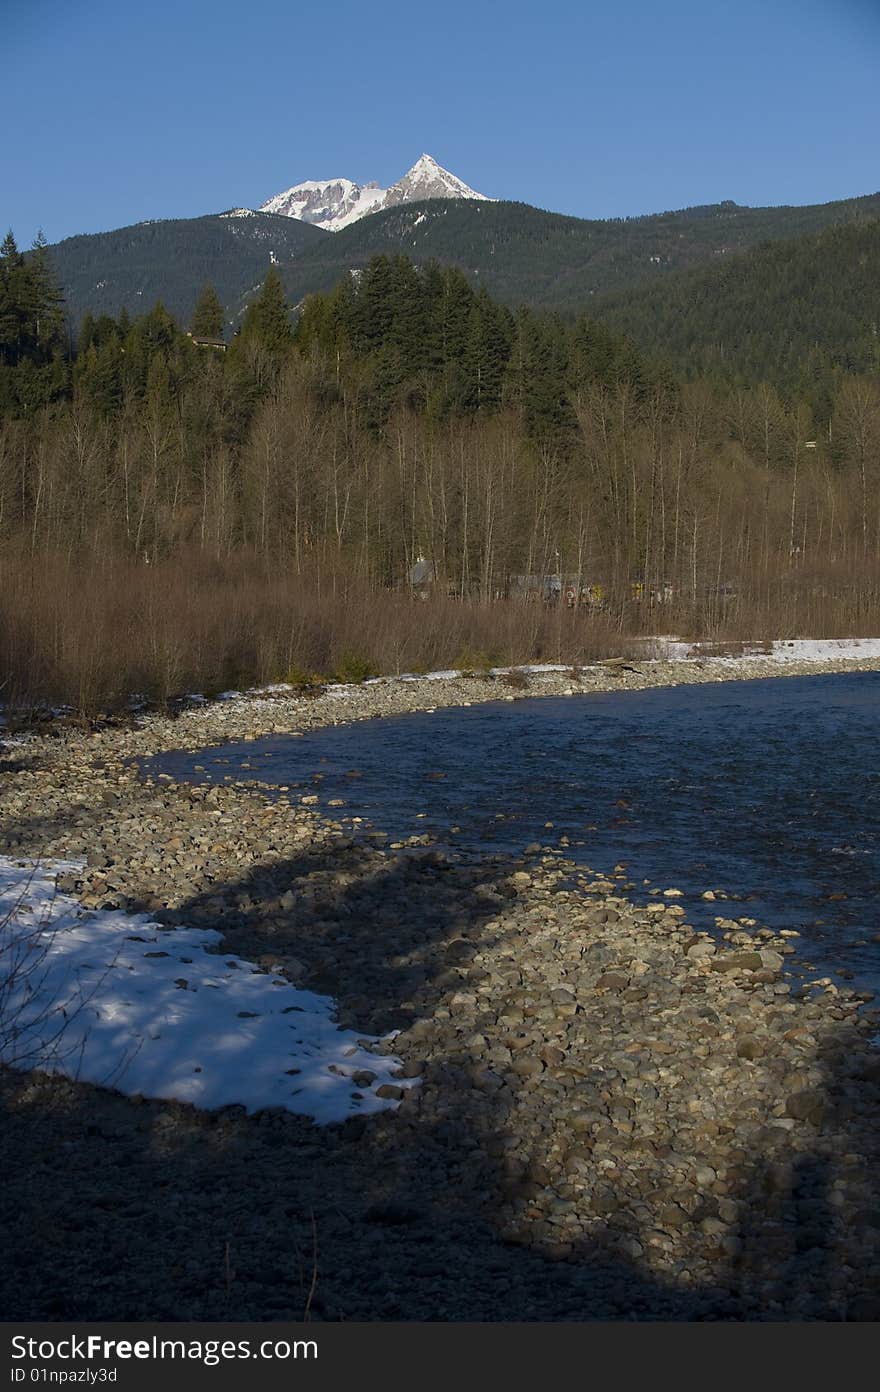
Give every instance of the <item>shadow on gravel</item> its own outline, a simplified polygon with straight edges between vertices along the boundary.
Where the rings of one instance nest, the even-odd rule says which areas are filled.
[[[439,1046],[421,1022],[455,1015],[457,992],[473,992],[486,977],[476,957],[513,951],[496,919],[514,894],[506,880],[519,861],[453,865],[431,852],[382,859],[351,846],[253,868],[237,882],[218,886],[157,917],[223,931],[225,951],[284,964],[298,983],[336,996],[341,1024],[371,1033],[405,1030],[410,1059],[424,1038],[424,1083],[393,1112],[322,1129],[288,1113],[199,1112],[185,1106],[132,1099],[59,1081],[2,1074],[1,1213],[7,1256],[0,1268],[0,1309],[8,1319],[298,1320],[305,1314],[326,1320],[660,1320],[877,1318],[877,1155],[848,1158],[845,1129],[862,1079],[848,1074],[845,1038],[824,1058],[825,1082],[803,1105],[815,1130],[815,1151],[789,1165],[754,1154],[743,1155],[728,1192],[741,1214],[737,1237],[718,1257],[718,1285],[695,1278],[681,1261],[659,1280],[639,1258],[621,1255],[620,1240],[640,1224],[611,1202],[605,1228],[571,1246],[557,1245],[544,1209],[529,1219],[529,1200],[555,1182],[559,1159],[542,1154],[539,1135],[524,1162],[517,1149],[517,1082],[497,1086],[481,1029],[496,1029],[495,1014],[475,1018],[473,1034]],[[866,1233],[861,1303],[842,1304],[840,1196],[857,1200]],[[719,1199],[709,1192],[694,1222],[711,1223]],[[505,1238],[511,1203],[522,1218],[516,1242]]]
[[[5,755],[0,758],[0,777],[22,771],[28,767],[27,763],[23,760],[14,756]]]
[[[731,1269],[731,1287],[739,1308],[762,1310],[764,1318],[806,1321],[877,1321],[880,1317],[880,1148],[876,1126],[880,1078],[880,1057],[864,1062],[864,1042],[853,1028],[842,1027],[818,1051],[824,1078],[819,1086],[796,1094],[788,1108],[810,1127],[815,1139],[811,1153],[769,1160],[762,1155],[750,1156],[748,1174],[737,1197],[740,1206],[739,1249]],[[854,1126],[858,1117],[873,1114],[873,1126]]]

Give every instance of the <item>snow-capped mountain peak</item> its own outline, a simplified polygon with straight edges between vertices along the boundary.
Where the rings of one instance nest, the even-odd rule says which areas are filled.
[[[260,211],[274,213],[296,218],[330,230],[336,231],[372,211],[386,193],[374,183],[361,186],[346,178],[337,178],[324,181],[304,181],[276,195],[261,206]]]
[[[322,181],[304,181],[274,196],[261,205],[260,211],[285,215],[309,222],[330,231],[336,231],[371,213],[404,203],[434,198],[462,198],[486,201],[486,196],[475,191],[456,176],[441,166],[429,154],[422,154],[408,172],[387,190],[373,182],[360,185],[346,178],[339,178]]]
[[[476,192],[455,175],[441,166],[428,154],[422,154],[408,172],[387,191],[383,206],[390,207],[401,203],[433,198],[462,198],[486,201],[486,196]]]

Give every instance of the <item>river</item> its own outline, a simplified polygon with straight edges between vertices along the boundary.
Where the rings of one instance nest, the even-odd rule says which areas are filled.
[[[795,964],[800,970],[831,974],[880,991],[880,927],[877,910],[880,887],[880,673],[858,672],[555,698],[503,701],[330,727],[300,736],[277,736],[185,753],[167,753],[147,762],[148,772],[193,781],[254,780],[273,785],[279,798],[318,797],[317,809],[364,834],[386,833],[389,843],[427,835],[462,857],[488,852],[521,855],[527,847],[563,845],[567,856],[604,874],[623,864],[637,902],[652,887],[681,889],[690,923],[711,930],[717,917],[746,918],[801,934]]]

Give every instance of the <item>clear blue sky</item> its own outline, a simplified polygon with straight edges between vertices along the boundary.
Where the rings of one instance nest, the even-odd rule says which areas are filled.
[[[253,206],[301,179],[341,175],[389,184],[425,150],[482,192],[585,217],[629,215],[731,198],[752,205],[825,201],[880,190],[880,0],[457,0],[428,6],[392,0],[308,0],[0,0],[4,46],[2,91],[6,133],[0,158],[0,221],[26,246],[41,225],[50,240],[154,217],[197,215],[238,205]]]

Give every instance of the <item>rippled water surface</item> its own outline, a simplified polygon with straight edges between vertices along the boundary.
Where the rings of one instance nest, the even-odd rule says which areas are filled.
[[[880,673],[856,673],[494,703],[333,727],[305,735],[227,744],[195,754],[169,754],[153,759],[148,770],[194,781],[250,778],[289,786],[278,797],[319,796],[319,805],[340,821],[357,815],[394,840],[428,833],[468,854],[486,851],[520,853],[529,843],[553,844],[567,836],[570,856],[603,872],[622,862],[633,881],[683,889],[690,922],[712,927],[715,915],[749,915],[775,928],[795,928],[803,935],[799,955],[821,970],[853,971],[859,984],[880,987],[877,898],[880,887]],[[704,902],[699,896],[707,889],[735,892],[741,902]],[[331,799],[343,799],[345,807],[326,808]]]

